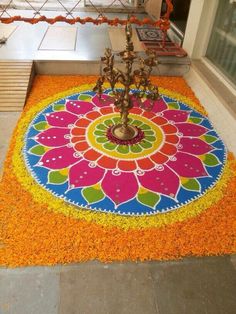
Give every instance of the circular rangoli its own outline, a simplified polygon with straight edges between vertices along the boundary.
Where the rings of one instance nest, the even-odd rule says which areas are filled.
[[[76,93],[49,104],[37,114],[29,126],[25,138],[24,156],[27,168],[39,185],[51,192],[54,196],[74,205],[74,210],[81,208],[124,215],[148,215],[173,211],[199,198],[215,185],[220,177],[224,166],[226,151],[223,143],[207,118],[186,104],[164,95],[155,103],[152,112],[146,112],[138,107],[134,100],[134,107],[130,112],[129,123],[137,127],[138,133],[137,137],[129,141],[121,142],[112,136],[111,127],[119,122],[119,112],[114,108],[111,90],[107,88],[101,99],[91,90]]]

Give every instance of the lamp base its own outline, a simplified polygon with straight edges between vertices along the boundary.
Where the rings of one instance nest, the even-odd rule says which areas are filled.
[[[122,141],[123,140],[130,140],[134,138],[138,135],[138,129],[136,127],[128,125],[127,127],[126,127],[121,124],[119,124],[112,127],[111,131],[113,136],[118,139]]]

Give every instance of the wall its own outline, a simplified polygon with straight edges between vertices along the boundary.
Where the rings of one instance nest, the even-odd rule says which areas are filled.
[[[161,10],[162,0],[151,0],[147,1],[147,2],[145,6],[145,9],[148,14],[156,19],[159,19],[160,18],[160,14]]]
[[[187,51],[188,55],[192,58],[198,59],[206,55],[205,54],[209,39],[217,7],[219,0],[192,0],[191,3],[184,40],[183,44],[183,48]]]

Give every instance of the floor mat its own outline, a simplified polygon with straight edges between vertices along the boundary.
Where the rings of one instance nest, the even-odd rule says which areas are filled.
[[[170,56],[183,57],[187,56],[187,54],[185,50],[177,44],[173,42],[165,42],[164,46],[163,43],[160,41],[156,41],[158,42],[143,42],[144,47],[147,49],[153,50],[156,52],[157,56]]]
[[[162,43],[163,37],[163,32],[161,29],[148,27],[137,27],[136,30],[138,37],[140,41],[151,42],[161,41]],[[168,34],[164,40],[169,42],[170,40],[168,36]]]
[[[160,86],[161,99],[156,102],[152,112],[145,112],[135,105],[130,114],[131,123],[137,126],[139,133],[137,141],[123,145],[114,141],[109,133],[110,127],[118,121],[119,116],[113,105],[111,90],[107,87],[101,100],[92,91],[96,77],[58,77],[38,76],[35,81],[25,109],[13,135],[4,170],[3,178],[0,188],[1,209],[0,218],[2,222],[1,235],[0,264],[13,266],[67,263],[98,259],[102,261],[147,260],[173,259],[185,256],[195,256],[229,254],[235,252],[235,174],[236,164],[232,154],[227,152],[224,144],[210,122],[204,109],[182,78],[153,78],[153,82]]]
[[[140,28],[136,28],[136,31],[139,39],[142,43],[145,50],[147,49],[154,50],[157,54],[159,56],[170,56],[183,57],[187,56],[187,54],[185,50],[177,44],[171,41],[167,34],[165,38],[163,37],[163,33],[160,29],[156,28],[146,27],[138,27]]]

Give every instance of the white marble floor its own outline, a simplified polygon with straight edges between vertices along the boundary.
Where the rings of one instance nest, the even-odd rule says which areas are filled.
[[[108,32],[108,24],[96,25],[89,23],[83,25],[79,24],[71,25],[64,23],[57,23],[56,26],[75,27],[77,28],[76,44],[74,50],[54,50],[56,49],[48,50],[39,50],[40,45],[48,28],[48,23],[43,22],[33,25],[22,22],[15,22],[11,25],[17,25],[17,29],[12,34],[5,45],[0,46],[0,59],[19,59],[42,60],[99,60],[101,55],[104,53],[105,47],[111,48],[111,45]],[[89,12],[80,12],[75,14],[76,17],[78,15],[82,18],[89,16],[97,19],[97,13]],[[12,15],[30,16],[32,16],[32,12],[26,11],[21,11],[11,11]],[[126,19],[128,15],[119,13],[108,13],[110,14],[105,14],[111,18],[118,17],[121,19]],[[55,12],[47,11],[41,13],[49,17],[55,16]],[[62,36],[58,36],[57,40],[61,42],[66,41],[68,39]],[[141,19],[146,16],[142,14],[135,15]],[[64,13],[62,12],[56,12],[56,16]]]

